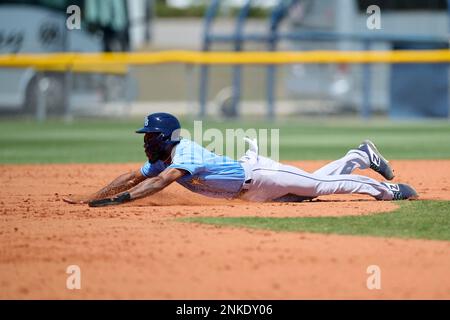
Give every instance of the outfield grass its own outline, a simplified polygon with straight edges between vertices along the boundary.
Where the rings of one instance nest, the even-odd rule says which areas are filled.
[[[324,217],[300,217],[284,218],[262,217],[198,217],[180,219],[183,221],[221,226],[228,226],[289,232],[304,232],[332,234],[385,237],[445,240],[450,241],[450,201],[402,201],[400,208],[393,212],[362,216]]]
[[[332,159],[340,157],[350,148],[355,147],[365,138],[373,139],[388,158],[395,159],[450,159],[450,125],[447,121],[431,122],[400,123],[382,122],[343,121],[291,120],[284,121],[280,120],[276,122],[252,121],[228,122],[204,121],[204,129],[215,128],[224,131],[228,128],[275,128],[280,130],[280,156],[281,160]],[[142,137],[134,134],[134,130],[142,125],[142,119],[126,120],[77,120],[70,124],[66,124],[60,121],[50,121],[40,124],[30,120],[4,120],[0,121],[0,163],[30,163],[111,162],[138,162],[145,161],[142,145]],[[193,122],[185,120],[182,125],[191,131]]]

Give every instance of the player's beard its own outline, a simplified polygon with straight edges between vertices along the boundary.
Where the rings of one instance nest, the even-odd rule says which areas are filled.
[[[144,144],[145,152],[146,155],[150,163],[155,163],[160,160],[162,161],[166,161],[170,156],[171,158],[171,154],[170,150],[173,148],[167,146],[166,148],[162,147],[156,148],[155,147],[151,148],[148,145]]]
[[[164,157],[163,154],[163,153],[165,153],[160,150],[150,150],[149,148],[145,148],[145,152],[148,159],[150,163],[156,163],[156,162]]]

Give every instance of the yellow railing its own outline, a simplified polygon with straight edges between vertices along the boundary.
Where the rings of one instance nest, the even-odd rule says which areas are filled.
[[[321,63],[350,63],[354,64],[365,63],[446,63],[450,62],[450,50],[400,50],[398,51],[340,51],[264,52],[220,52],[180,51],[142,52],[124,53],[103,53],[99,54],[73,53],[0,55],[0,67],[31,67],[39,69],[63,71],[68,69],[81,72],[125,72],[128,65],[141,65],[171,63],[194,64],[249,64],[254,65],[263,64],[288,64],[307,63],[312,64]]]

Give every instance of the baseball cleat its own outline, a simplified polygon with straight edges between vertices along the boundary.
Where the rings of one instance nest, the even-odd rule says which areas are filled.
[[[392,191],[393,195],[393,199],[391,200],[414,200],[419,198],[419,196],[415,189],[410,186],[406,184],[393,184],[384,182],[383,184],[389,188]]]
[[[392,180],[394,177],[393,171],[389,163],[381,154],[376,147],[374,143],[369,140],[365,140],[358,148],[360,150],[364,152],[369,156],[370,162],[370,168],[375,171],[382,175],[386,180]]]

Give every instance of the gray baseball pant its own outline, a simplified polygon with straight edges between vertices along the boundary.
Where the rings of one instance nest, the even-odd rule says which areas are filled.
[[[370,166],[370,161],[366,153],[356,149],[350,151],[343,157],[326,165],[313,173],[309,173],[293,166],[282,164],[266,157],[260,156],[250,150],[242,157],[240,161],[245,171],[246,177],[246,181],[243,187],[244,191],[240,198],[246,200],[260,202],[273,201],[287,195],[293,195],[301,197],[309,197],[314,198],[322,195],[339,194],[364,194],[369,195],[378,200],[393,200],[393,194],[387,186],[371,178],[359,175],[350,174],[357,168],[366,169]]]

